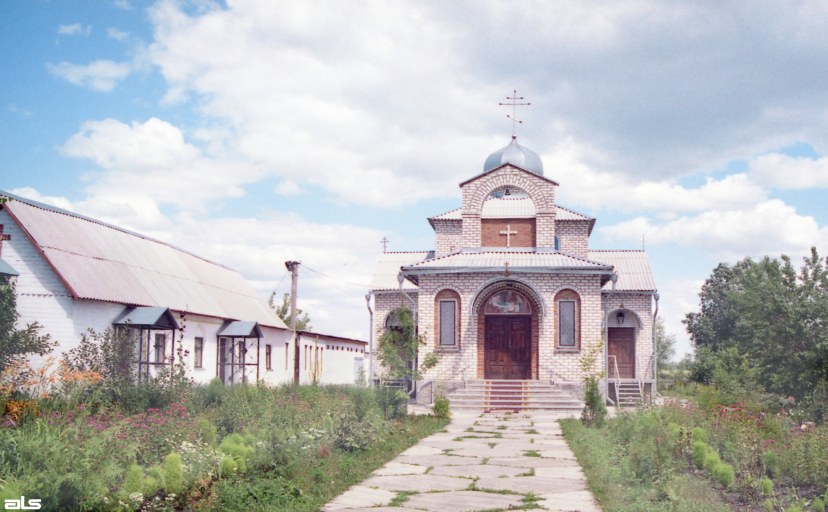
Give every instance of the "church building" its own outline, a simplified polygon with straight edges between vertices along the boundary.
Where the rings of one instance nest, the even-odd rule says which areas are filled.
[[[434,249],[420,252],[388,252],[381,255],[372,286],[375,299],[374,337],[395,325],[393,310],[402,305],[415,312],[419,333],[426,341],[418,357],[437,352],[440,362],[428,372],[420,386],[453,390],[471,381],[539,381],[561,388],[579,389],[584,375],[580,359],[592,347],[599,348],[595,370],[605,372],[604,388],[611,404],[632,387],[639,397],[650,392],[655,379],[653,328],[658,296],[646,253],[642,250],[595,250],[588,243],[596,219],[556,204],[557,181],[544,175],[543,163],[536,153],[520,145],[514,135],[509,144],[487,157],[480,173],[459,184],[463,204],[459,208],[428,218],[435,235]]]

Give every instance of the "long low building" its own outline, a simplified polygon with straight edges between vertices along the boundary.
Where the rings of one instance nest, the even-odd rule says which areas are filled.
[[[152,378],[183,349],[188,371],[195,382],[205,383],[218,376],[226,384],[243,382],[288,383],[294,379],[294,356],[293,333],[238,272],[161,241],[101,221],[0,191],[9,202],[0,205],[0,273],[14,276],[20,327],[36,321],[58,343],[57,354],[73,349],[90,329],[101,334],[108,329],[126,329],[135,341],[135,363],[138,379]],[[352,383],[360,378],[366,343],[358,340],[314,333],[299,332],[299,365],[301,382]],[[336,349],[323,351],[324,359],[307,348],[314,336]],[[43,365],[41,357],[32,359],[33,366]]]

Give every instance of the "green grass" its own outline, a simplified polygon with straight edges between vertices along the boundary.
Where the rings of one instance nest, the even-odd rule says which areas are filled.
[[[709,512],[730,511],[729,507],[722,502],[707,480],[699,479],[682,471],[665,470],[656,478],[637,478],[629,447],[625,445],[624,440],[613,435],[613,426],[619,420],[610,420],[604,428],[587,428],[578,420],[561,420],[564,436],[586,474],[589,487],[605,512]],[[636,447],[632,452],[636,453],[642,447]]]

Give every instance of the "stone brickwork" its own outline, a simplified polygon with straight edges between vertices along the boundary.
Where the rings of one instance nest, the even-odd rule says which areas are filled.
[[[615,319],[618,311],[622,310],[626,313],[625,325],[635,325],[636,377],[652,378],[653,334],[653,293],[645,292],[638,293],[630,292],[615,292],[609,302],[608,309],[609,327],[618,326]],[[631,312],[635,315],[635,319],[629,318]]]
[[[552,302],[557,291],[568,289],[575,291],[580,299],[582,321],[580,333],[581,345],[602,338],[602,310],[600,277],[593,275],[579,275],[523,274],[508,279],[484,273],[433,275],[421,276],[418,298],[420,311],[432,310],[437,292],[448,287],[460,294],[461,304],[459,349],[451,352],[442,351],[439,365],[428,373],[427,378],[445,380],[482,378],[480,364],[480,320],[476,306],[478,297],[485,288],[487,293],[495,289],[488,285],[501,281],[505,287],[507,282],[522,283],[534,291],[540,303],[537,319],[537,347],[533,362],[533,377],[546,381],[567,382],[579,382],[582,376],[579,365],[581,351],[569,351],[555,350],[556,327]],[[422,347],[420,358],[436,348],[434,315],[420,315],[419,320],[419,331],[426,341],[426,345]]]
[[[462,221],[458,219],[433,219],[432,223],[435,233],[435,257],[441,257],[458,252],[462,247]]]
[[[554,196],[556,184],[552,181],[524,170],[506,164],[506,166],[477,177],[461,184],[463,202],[462,219],[462,239],[463,247],[472,248],[481,246],[482,236],[480,215],[485,201],[494,190],[508,185],[524,192],[532,199],[536,210],[536,247],[554,248],[555,222]]]
[[[589,226],[589,221],[585,220],[581,220],[575,221],[570,220],[566,221],[558,221],[556,224],[557,235],[560,240],[560,251],[563,253],[583,258],[588,258],[589,248],[588,238]]]

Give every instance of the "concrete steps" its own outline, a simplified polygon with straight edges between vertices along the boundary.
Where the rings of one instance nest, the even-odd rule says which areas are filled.
[[[638,383],[634,382],[621,382],[618,384],[618,400],[620,406],[636,406],[644,400]]]
[[[457,410],[510,411],[539,410],[570,412],[580,411],[583,407],[583,403],[567,392],[548,383],[532,380],[475,380],[466,382],[466,387],[456,390],[448,395],[452,409]]]

